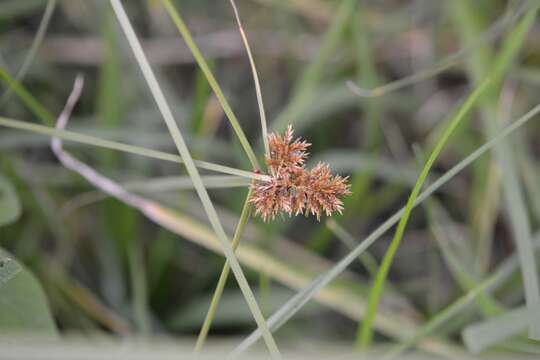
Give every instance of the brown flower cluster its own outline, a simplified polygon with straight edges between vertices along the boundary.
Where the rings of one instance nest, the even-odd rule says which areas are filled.
[[[330,217],[334,212],[342,213],[343,203],[340,197],[350,194],[349,185],[346,178],[336,175],[332,175],[328,165],[324,163],[320,163],[311,170],[305,168],[305,162],[309,154],[305,151],[311,144],[299,139],[293,140],[293,130],[290,124],[283,136],[273,133],[269,135],[269,143],[270,157],[265,159],[271,174],[271,180],[264,182],[257,182],[252,185],[253,192],[250,201],[255,206],[256,212],[266,221],[274,218],[281,212],[286,212],[289,216],[302,214],[306,215],[313,214],[319,221],[322,213]]]

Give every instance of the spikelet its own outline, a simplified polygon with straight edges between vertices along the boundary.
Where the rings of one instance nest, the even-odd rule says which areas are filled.
[[[299,139],[292,141],[293,137],[293,130],[290,124],[282,138],[278,133],[271,133],[268,137],[270,156],[265,159],[268,167],[273,174],[277,173],[281,170],[285,170],[285,172],[293,170],[298,170],[302,168],[309,154],[306,151],[311,144]]]
[[[341,197],[350,194],[348,178],[332,174],[328,165],[324,163],[320,163],[311,170],[305,169],[305,162],[309,154],[305,151],[311,144],[299,139],[293,140],[293,130],[290,124],[283,136],[273,133],[269,135],[270,156],[265,159],[271,174],[271,180],[263,182],[257,182],[252,185],[252,195],[249,201],[254,205],[256,213],[261,216],[264,221],[273,220],[280,213],[285,213],[289,215],[313,215],[320,221],[321,215],[332,216],[334,212],[341,214],[343,210],[343,204]]]

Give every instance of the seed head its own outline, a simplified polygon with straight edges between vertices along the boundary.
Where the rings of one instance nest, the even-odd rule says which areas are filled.
[[[269,144],[269,155],[266,159],[267,166],[273,174],[285,170],[285,172],[302,168],[309,154],[306,151],[311,144],[301,140],[298,138],[293,141],[293,130],[291,125],[289,125],[283,137],[276,133],[272,133],[268,136]]]
[[[305,151],[311,144],[299,139],[293,140],[293,130],[290,124],[283,136],[273,133],[269,135],[269,147],[270,153],[266,160],[269,169],[271,173],[271,180],[263,182],[257,182],[252,185],[252,195],[249,201],[254,205],[257,214],[261,216],[265,222],[282,212],[286,213],[290,216],[302,214],[306,215],[313,214],[319,221],[322,214],[330,216],[335,212],[342,213],[343,207],[342,196],[350,194],[349,185],[346,178],[332,174],[328,165],[320,162],[315,168],[309,170],[305,168],[305,162],[309,154]]]

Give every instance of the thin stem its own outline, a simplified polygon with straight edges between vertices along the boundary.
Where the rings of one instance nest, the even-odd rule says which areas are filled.
[[[514,11],[505,14],[490,27],[471,43],[456,52],[445,57],[434,64],[432,66],[392,82],[370,89],[363,88],[351,81],[347,81],[347,85],[352,92],[361,97],[380,97],[414,84],[434,76],[457,65],[467,56],[478,49],[479,46],[485,46],[492,42],[517,20],[521,16],[528,10],[529,4],[525,3]]]
[[[507,266],[512,264],[507,262],[496,272],[471,289],[465,294],[443,309],[439,310],[438,314],[428,321],[414,334],[409,338],[393,347],[381,358],[385,360],[394,359],[413,345],[439,328],[442,324],[458,314],[466,308],[480,296],[485,295],[494,288],[511,273],[515,266]]]
[[[163,5],[179,31],[196,60],[203,73],[206,77],[208,81],[223,109],[252,165],[255,170],[260,169],[259,164],[254,152],[241,127],[238,120],[223,93],[201,52],[195,43],[186,25],[178,12],[169,0],[162,0]]]
[[[7,73],[4,69],[0,68],[0,80],[6,83],[15,93],[23,102],[33,114],[41,120],[45,125],[52,126],[55,124],[55,117],[42,105],[22,86]]]
[[[40,134],[52,136],[67,140],[135,154],[139,155],[183,164],[184,162],[180,156],[150,149],[102,139],[61,129],[44,126],[1,117],[0,118],[0,126],[29,131]],[[5,82],[16,94],[33,114],[45,124],[52,126],[55,122],[55,117],[28,91],[1,68],[0,69],[0,80]],[[268,181],[268,176],[229,167],[204,161],[194,160],[197,167],[213,171],[264,181]]]
[[[371,343],[373,330],[373,324],[386,279],[392,263],[402,238],[409,218],[422,186],[426,179],[431,168],[454,131],[470,111],[477,102],[482,94],[490,88],[491,79],[487,79],[473,92],[462,106],[442,135],[431,154],[424,167],[410,195],[393,239],[384,257],[368,297],[368,303],[365,317],[357,337],[357,344],[361,347],[366,347]]]
[[[51,19],[57,4],[57,0],[49,0],[45,9],[42,19],[40,23],[35,37],[27,54],[15,76],[15,81],[19,82],[23,79],[31,65],[42,43],[50,23],[50,19]],[[4,104],[9,98],[13,89],[10,88],[4,92],[0,98],[0,104]]]
[[[249,60],[254,80],[255,87],[256,93],[260,116],[262,133],[263,141],[265,152],[266,157],[269,157],[269,146],[268,139],[267,122],[265,112],[260,84],[258,74],[254,60],[249,43],[242,24],[237,7],[234,0],[229,0],[233,8],[235,16],[242,40],[244,44]]]
[[[263,338],[272,357],[276,359],[281,358],[280,352],[270,331],[242,269],[235,255],[215,208],[203,183],[190,152],[180,131],[171,110],[144,52],[120,0],[111,0],[111,4],[123,31],[127,38],[138,64],[177,148],[179,153],[184,161],[187,172],[192,179],[196,191],[213,229],[220,243],[223,250],[256,323],[263,334]],[[251,149],[246,139],[247,146]]]
[[[180,156],[173,154],[155,150],[103,139],[67,130],[40,125],[17,120],[0,117],[0,126],[16,129],[59,138],[65,140],[124,152],[134,154],[151,158],[183,164],[184,162]],[[198,160],[194,160],[196,166],[200,168],[232,175],[263,181],[269,180],[268,176],[209,162]]]
[[[215,290],[208,310],[206,314],[204,322],[200,330],[195,347],[194,353],[198,354],[201,350],[205,342],[218,306],[221,297],[230,272],[230,266],[228,261],[226,261],[223,267]],[[240,217],[232,241],[231,246],[233,250],[236,250],[240,242],[241,236],[249,219],[251,211],[251,206],[248,201],[251,196],[252,189],[250,188],[246,197]]]
[[[350,250],[353,250],[357,241],[346,229],[334,220],[335,219],[329,218],[326,223],[326,227]],[[375,277],[379,267],[376,259],[368,252],[366,251],[358,257],[360,263],[367,271],[371,277]]]

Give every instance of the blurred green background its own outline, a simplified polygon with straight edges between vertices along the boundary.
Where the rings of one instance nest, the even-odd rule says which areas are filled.
[[[324,160],[340,174],[350,176],[353,194],[345,199],[345,213],[330,220],[283,216],[267,224],[252,216],[242,239],[240,261],[266,317],[344,255],[405,204],[422,166],[448,119],[513,44],[516,48],[498,87],[478,105],[457,130],[427,178],[429,184],[536,104],[540,94],[540,26],[533,21],[522,40],[511,39],[512,31],[527,12],[536,10],[536,1],[462,0],[436,1],[425,0],[343,1],[307,0],[237,0],[258,71],[270,130],[281,132],[291,123],[297,135],[312,143],[310,165]],[[111,335],[121,338],[137,335],[195,338],[202,323],[224,261],[195,192],[180,181],[187,172],[178,164],[66,141],[66,150],[99,172],[153,201],[178,211],[180,226],[175,233],[156,225],[137,210],[102,194],[77,174],[62,166],[49,148],[50,137],[1,126],[0,135],[0,244],[4,261],[0,269],[0,332],[40,330],[52,334],[88,337]],[[539,124],[533,120],[510,137],[506,145],[481,157],[414,211],[391,268],[375,325],[377,344],[395,345],[425,330],[418,348],[448,358],[473,350],[460,336],[471,324],[502,314],[510,315],[526,301],[520,270],[527,255],[515,256],[516,240],[539,244],[538,225],[540,219]],[[0,67],[25,87],[55,117],[61,112],[78,73],[84,74],[85,87],[67,128],[72,131],[170,153],[177,151],[107,0],[0,0]],[[253,170],[203,73],[159,0],[124,1],[123,3],[194,158],[249,171]],[[262,163],[263,159],[262,134],[251,69],[229,1],[177,0],[172,2],[181,14]],[[335,281],[276,332],[277,343],[295,346],[306,341],[335,343],[342,352],[352,351],[373,278],[393,236],[393,229],[381,237]],[[210,339],[241,337],[256,327],[237,285],[231,275],[210,333]],[[232,236],[247,193],[247,185],[209,190],[227,233]],[[540,347],[525,336],[526,325],[521,317],[520,329],[483,347],[519,356],[538,353]],[[32,123],[41,122],[5,83],[0,88],[0,116]],[[516,262],[490,295],[485,293],[450,315],[445,311],[510,261]],[[429,349],[431,339],[446,350]],[[432,328],[423,327],[432,319],[442,319]],[[22,271],[10,276],[11,267],[23,267]],[[367,96],[358,96],[359,86]]]

